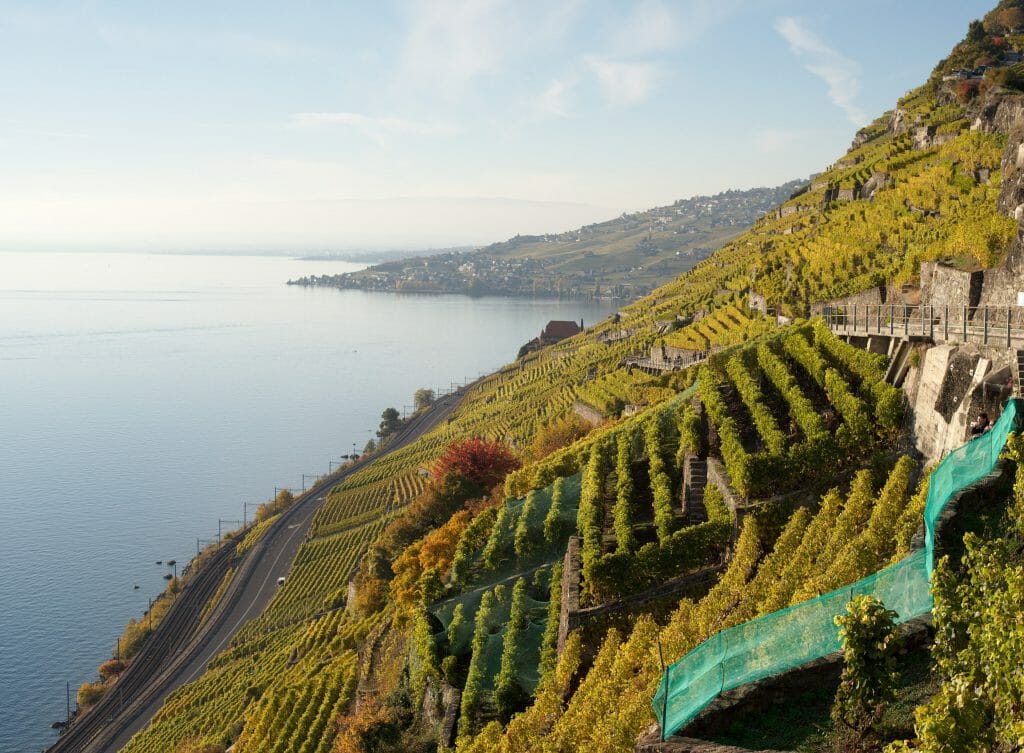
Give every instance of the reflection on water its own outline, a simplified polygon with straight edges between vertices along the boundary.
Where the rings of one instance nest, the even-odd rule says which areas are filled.
[[[310,262],[274,257],[224,257],[105,254],[0,254],[0,620],[0,708],[5,709],[0,753],[40,749],[52,739],[49,723],[64,716],[64,684],[86,681],[109,652],[126,618],[145,610],[148,598],[163,587],[161,560],[187,560],[199,539],[215,535],[218,519],[241,519],[244,503],[267,499],[275,486],[300,486],[302,474],[322,473],[337,456],[362,448],[388,405],[403,409],[418,387],[442,388],[503,364],[550,319],[596,320],[613,311],[613,305],[448,296],[406,296],[285,286],[284,281],[307,274],[335,273],[356,267],[338,262]]]

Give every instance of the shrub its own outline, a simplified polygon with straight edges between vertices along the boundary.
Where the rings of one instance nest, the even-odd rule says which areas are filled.
[[[587,435],[591,429],[591,425],[575,414],[573,414],[566,418],[548,425],[541,429],[534,438],[530,446],[529,454],[530,458],[536,461],[546,457],[556,451],[570,445]]]
[[[504,444],[477,438],[450,442],[434,465],[434,477],[442,479],[451,474],[459,476],[479,487],[480,492],[485,492],[503,480],[508,473],[520,467],[520,463]]]
[[[894,699],[898,675],[895,669],[899,644],[896,628],[896,612],[886,608],[876,597],[861,594],[849,602],[845,615],[836,616],[835,622],[840,628],[844,664],[832,711],[833,720],[854,730],[862,736],[877,726],[886,705]]]
[[[122,673],[126,666],[124,662],[117,659],[112,659],[105,662],[99,666],[98,671],[101,678],[106,681]]]
[[[96,683],[84,682],[79,687],[76,696],[78,707],[89,707],[97,703],[106,691],[108,686],[98,682]]]

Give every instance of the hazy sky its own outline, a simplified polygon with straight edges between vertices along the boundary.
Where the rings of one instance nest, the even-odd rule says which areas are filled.
[[[825,167],[845,150],[855,130],[925,79],[933,66],[995,0],[640,0],[428,0],[405,2],[219,2],[0,1],[0,250],[63,248],[166,250],[291,250],[437,246],[490,242],[514,234],[556,231],[698,193],[780,183]]]

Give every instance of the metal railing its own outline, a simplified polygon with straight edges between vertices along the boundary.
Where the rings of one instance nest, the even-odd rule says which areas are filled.
[[[1024,342],[1024,308],[1015,306],[999,307],[994,306],[968,307],[921,305],[916,306],[897,304],[854,304],[856,305],[826,307],[822,317],[835,333],[859,336],[881,335],[905,338],[925,338],[937,342],[973,342],[987,345],[1011,347]]]

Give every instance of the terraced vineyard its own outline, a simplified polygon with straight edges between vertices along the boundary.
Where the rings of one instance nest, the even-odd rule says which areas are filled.
[[[171,694],[152,725],[134,737],[124,751],[131,753],[143,751],[166,752],[183,743],[203,741],[213,744],[238,739],[238,750],[321,753],[331,749],[334,733],[332,721],[350,701],[355,688],[356,646],[376,621],[354,622],[341,611],[304,624],[295,624],[246,640],[239,640],[212,662],[204,676]],[[316,683],[307,681],[315,673]]]
[[[818,586],[825,572],[832,578],[854,578],[866,562],[896,560],[908,547],[924,505],[926,486],[911,495],[912,461],[903,457],[885,479],[877,479],[868,471],[859,472],[849,493],[827,492],[813,512],[805,508],[796,509],[775,540],[768,539],[756,516],[746,517],[729,567],[711,590],[698,601],[683,600],[665,627],[659,628],[648,616],[639,619],[628,638],[612,628],[599,649],[594,664],[566,704],[555,701],[567,688],[579,666],[578,646],[569,646],[559,659],[557,667],[538,688],[536,702],[505,728],[493,721],[476,735],[459,742],[458,753],[493,751],[524,753],[534,750],[539,738],[554,749],[632,750],[641,728],[653,719],[649,703],[661,673],[656,658],[659,643],[668,655],[678,656],[725,628],[800,600],[803,593]]]
[[[921,516],[922,492],[912,493],[918,470],[894,451],[904,426],[902,395],[884,381],[885,359],[854,349],[806,317],[814,303],[882,284],[912,282],[921,260],[954,257],[963,265],[989,266],[1001,260],[1018,226],[997,209],[1005,135],[996,126],[968,130],[975,111],[922,87],[899,101],[899,118],[887,114],[862,131],[860,143],[803,191],[688,273],[574,338],[533,353],[476,382],[444,426],[346,478],[329,496],[297,558],[295,570],[265,615],[243,632],[203,678],[174,694],[155,723],[132,742],[129,751],[164,751],[191,737],[218,743],[237,742],[239,751],[325,751],[336,742],[334,718],[346,729],[369,729],[391,718],[399,747],[422,731],[418,715],[442,681],[463,689],[458,751],[632,750],[639,730],[653,720],[649,702],[659,677],[658,648],[675,658],[722,629],[854,579],[904,555]],[[608,603],[729,558],[724,574],[702,595],[685,600],[660,624],[645,616],[571,637],[556,662],[553,647],[561,583],[558,571],[569,535],[581,537],[583,606]],[[517,454],[525,465],[505,476],[504,489],[462,497],[450,508],[431,496],[445,480],[425,477],[449,443],[473,437],[493,440]],[[657,378],[630,372],[623,363],[659,345],[719,351],[703,366]],[[576,400],[592,403],[610,419],[564,447],[533,454],[534,439],[568,417]],[[684,463],[705,457],[722,462],[729,488],[710,483],[700,497],[707,520],[693,523],[683,509]],[[349,703],[357,670],[353,647],[376,629],[361,673],[378,683],[378,698],[356,715]],[[378,585],[365,604],[339,610],[352,572]],[[754,293],[796,324],[781,327],[747,306]],[[647,404],[637,416],[615,417],[624,403]],[[597,650],[592,668],[581,672],[583,650]],[[733,505],[750,507],[738,532]],[[673,332],[666,330],[700,312],[708,315]]]

